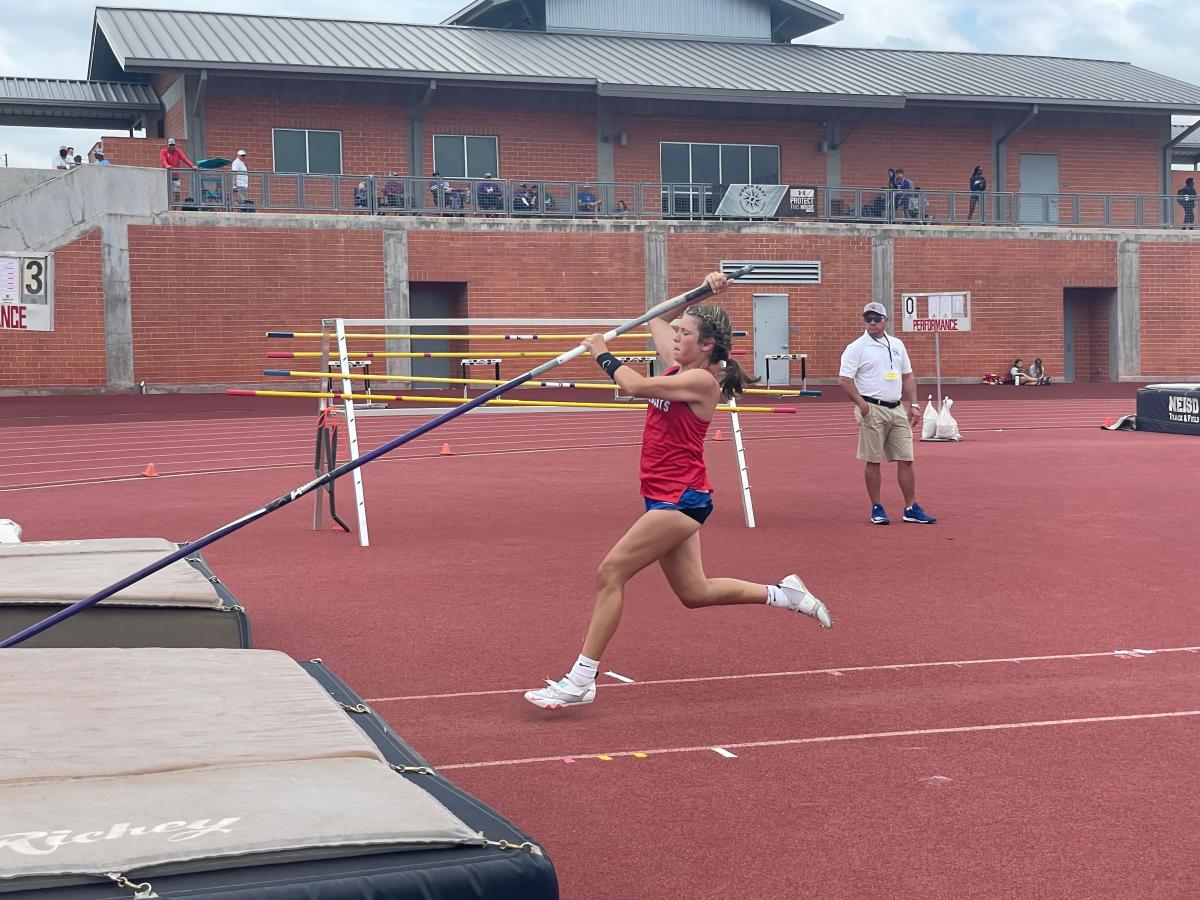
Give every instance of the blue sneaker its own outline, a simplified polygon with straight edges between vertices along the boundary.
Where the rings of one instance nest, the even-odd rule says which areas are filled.
[[[879,525],[890,525],[890,520],[881,504],[875,504],[872,508],[870,520],[872,524]]]
[[[923,524],[932,524],[936,522],[937,518],[926,513],[918,503],[914,502],[913,505],[905,509],[903,513],[903,522]]]

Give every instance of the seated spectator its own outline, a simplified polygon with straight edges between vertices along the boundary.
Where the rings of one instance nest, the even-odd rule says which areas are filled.
[[[597,196],[592,189],[589,183],[585,182],[580,188],[577,196],[578,206],[578,211],[586,213],[593,214],[599,211],[599,202]]]
[[[1050,384],[1052,380],[1045,372],[1043,362],[1041,358],[1035,358],[1034,362],[1029,366],[1029,376],[1036,379],[1039,385]]]
[[[369,182],[372,176],[366,176],[357,184],[354,190],[354,204],[355,208],[367,208],[370,204],[370,193]]]
[[[547,211],[552,211],[556,209],[556,200],[548,189],[544,197],[544,209]],[[536,189],[535,191],[535,200],[536,198]]]
[[[624,218],[629,215],[629,210],[626,201],[620,198],[617,202],[612,214],[615,218]]]
[[[381,206],[387,209],[395,210],[404,207],[404,187],[397,173],[392,171],[384,185],[381,198]]]
[[[1024,368],[1022,359],[1017,357],[1014,361],[1009,373],[1012,385],[1019,386],[1023,383],[1029,383],[1042,384],[1047,383],[1039,377],[1033,375]]]
[[[497,217],[503,209],[503,192],[501,183],[493,179],[492,173],[485,173],[484,180],[479,183],[477,189],[477,209],[487,217]]]
[[[522,182],[514,193],[513,198],[513,214],[531,214],[538,211],[537,194],[536,185],[531,189],[527,183]]]

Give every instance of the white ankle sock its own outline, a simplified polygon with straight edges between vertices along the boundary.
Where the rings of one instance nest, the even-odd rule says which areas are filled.
[[[767,585],[767,605],[779,607],[788,607],[788,599],[783,589],[777,585]]]
[[[590,659],[585,656],[580,655],[567,676],[571,682],[580,687],[585,687],[595,681],[598,671],[599,661]]]

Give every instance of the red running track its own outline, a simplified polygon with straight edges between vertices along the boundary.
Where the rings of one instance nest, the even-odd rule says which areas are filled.
[[[871,527],[845,407],[805,409],[789,433],[770,420],[747,422],[747,449],[760,528],[742,526],[732,449],[709,445],[719,509],[703,530],[709,572],[769,581],[796,569],[831,606],[834,629],[766,607],[687,612],[670,597],[660,574],[648,571],[630,584],[625,622],[602,667],[635,681],[606,678],[593,706],[548,716],[523,703],[519,692],[561,672],[576,654],[590,603],[591,569],[636,512],[636,422],[595,415],[474,415],[430,436],[456,446],[454,457],[425,452],[365,471],[373,547],[362,551],[350,535],[311,531],[308,502],[299,502],[213,546],[206,555],[250,611],[257,645],[325,659],[434,763],[542,839],[557,864],[566,898],[1190,896],[1200,879],[1200,789],[1192,750],[1200,733],[1200,614],[1180,537],[1192,531],[1192,499],[1177,476],[1195,470],[1200,444],[1185,437],[1100,431],[1095,418],[1127,412],[1128,400],[1037,400],[1040,412],[1007,398],[959,405],[966,442],[919,446],[919,494],[939,525]],[[29,539],[138,535],[191,539],[290,489],[307,477],[303,419],[244,421],[251,450],[295,433],[296,448],[267,451],[257,471],[229,471],[215,454],[205,474],[8,490],[0,495],[0,514],[20,520]],[[151,440],[186,450],[200,427],[240,424],[182,421],[168,427],[145,421],[144,447],[127,435],[129,455],[149,453]],[[30,484],[52,482],[59,473],[47,465],[21,474]],[[381,439],[416,419],[388,419]],[[898,513],[896,487],[888,478],[884,500]]]

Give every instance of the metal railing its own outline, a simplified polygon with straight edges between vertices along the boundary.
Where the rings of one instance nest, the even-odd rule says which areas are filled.
[[[1175,195],[988,192],[929,190],[901,191],[869,188],[816,186],[815,215],[778,217],[773,210],[761,216],[718,216],[724,185],[546,180],[417,178],[411,177],[302,174],[179,169],[166,171],[172,208],[186,210],[384,215],[436,215],[456,217],[538,217],[612,219],[706,219],[857,222],[918,225],[1069,226],[1120,228],[1170,228],[1184,225],[1184,209]]]

